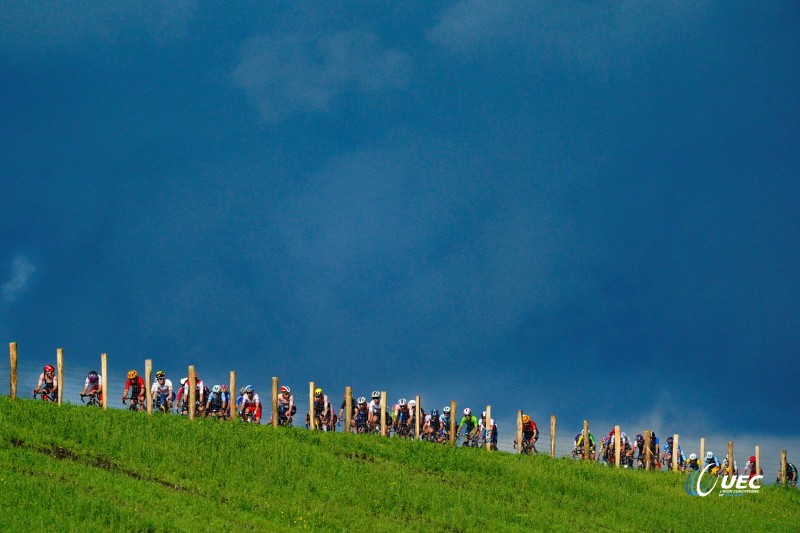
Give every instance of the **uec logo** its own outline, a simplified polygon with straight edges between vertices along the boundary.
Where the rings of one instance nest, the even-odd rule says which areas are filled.
[[[741,495],[747,493],[758,493],[760,487],[757,483],[764,477],[761,475],[757,475],[750,478],[744,474],[739,476],[726,476],[722,478],[720,496],[729,495]],[[703,497],[708,496],[716,487],[721,479],[715,476],[703,477],[714,464],[708,464],[702,470],[693,472],[687,477],[686,486],[686,491],[688,495]]]

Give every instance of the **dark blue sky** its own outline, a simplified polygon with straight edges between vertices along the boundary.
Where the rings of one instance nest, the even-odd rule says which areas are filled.
[[[800,10],[797,3],[664,2],[544,3],[469,0],[444,4],[375,2],[246,4],[237,10],[210,3],[86,4],[0,2],[0,338],[17,342],[28,359],[51,359],[56,346],[67,349],[73,366],[94,366],[99,352],[108,352],[118,374],[149,356],[176,376],[192,361],[209,381],[225,380],[229,369],[264,389],[273,374],[302,391],[311,378],[337,394],[348,383],[361,395],[374,389],[475,406],[490,403],[503,421],[521,407],[542,418],[557,412],[568,426],[590,419],[661,422],[669,433],[686,425],[719,435],[755,434],[794,439],[799,420],[794,382],[798,374],[800,277],[800,122]]]

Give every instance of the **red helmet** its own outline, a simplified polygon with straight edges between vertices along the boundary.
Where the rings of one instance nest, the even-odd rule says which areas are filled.
[[[56,370],[55,369],[52,365],[45,365],[43,368],[44,372],[48,373],[52,373]]]
[[[281,386],[280,388],[280,392],[283,393],[290,393],[290,388],[286,386]]]

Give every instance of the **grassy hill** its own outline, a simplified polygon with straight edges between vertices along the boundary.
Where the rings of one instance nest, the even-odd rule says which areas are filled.
[[[0,399],[0,531],[60,530],[123,530],[172,531],[324,529],[370,531],[420,530],[453,531],[546,529],[569,530],[606,527],[624,531],[797,531],[800,499],[797,491],[764,486],[759,494],[733,498],[687,496],[682,475],[615,469],[541,457],[526,457],[368,436],[312,433],[302,429],[278,429],[227,422],[141,414],[112,410],[105,412],[77,406],[57,406],[32,400]]]

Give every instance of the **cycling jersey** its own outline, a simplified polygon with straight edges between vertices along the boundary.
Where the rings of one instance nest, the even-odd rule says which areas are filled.
[[[496,446],[497,442],[498,433],[497,426],[492,418],[489,422],[491,436],[487,439],[487,429],[486,431],[484,420],[481,420],[479,424],[479,432],[483,437],[483,438],[489,441]]]
[[[368,405],[369,413],[373,415],[380,415],[382,408],[382,406],[378,400],[377,404],[375,399],[374,401],[374,399],[370,401]]]
[[[94,383],[90,382],[88,376],[85,380],[85,389],[89,390],[93,390],[98,389],[102,386],[102,377],[98,375],[98,381]]]
[[[324,395],[320,398],[315,398],[314,403],[315,416],[326,416],[327,412],[330,410],[331,406],[327,395]]]
[[[249,397],[249,395],[245,394],[242,399],[242,409],[246,408],[251,410],[256,408],[256,406],[260,405],[260,399],[258,394],[254,393],[252,398]]]
[[[466,424],[468,432],[472,432],[478,425],[478,419],[473,415],[468,416],[464,415],[459,425],[458,430],[460,432],[462,427]]]
[[[143,378],[140,376],[138,376],[132,380],[126,380],[124,395],[127,396],[128,391],[131,390],[131,397],[139,396],[145,389],[145,384]]]
[[[432,428],[436,431],[438,431],[441,427],[441,419],[438,417],[433,417],[427,414],[425,422],[429,425],[428,426]]]
[[[173,386],[171,380],[165,379],[163,384],[159,383],[157,379],[153,384],[151,388],[151,393],[157,393],[166,396],[168,396]]]
[[[526,424],[522,424],[522,429],[523,435],[527,438],[531,438],[538,432],[538,428],[533,420],[532,420]]]
[[[593,434],[589,433],[589,440],[590,446],[591,448],[595,448],[596,444],[594,439]],[[581,434],[576,442],[576,447],[580,447],[583,445],[584,437],[584,436],[585,435]]]
[[[212,392],[208,399],[208,404],[212,410],[218,410],[222,409],[223,402],[222,393],[214,393]]]

